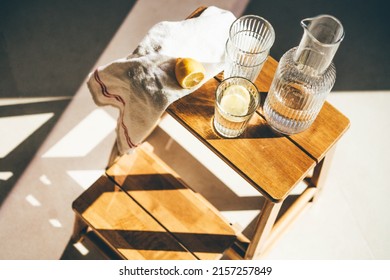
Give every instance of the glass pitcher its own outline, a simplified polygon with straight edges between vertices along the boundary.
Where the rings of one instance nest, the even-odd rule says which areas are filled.
[[[332,61],[341,41],[344,39],[344,30],[342,25],[339,20],[332,16],[328,15],[322,15],[315,17],[302,20],[301,24],[304,30],[304,34],[298,47],[292,48],[283,55],[280,61],[264,105],[263,110],[264,115],[269,125],[278,132],[289,135],[301,132],[309,128],[314,121],[322,107],[328,94],[333,87],[336,77],[336,72],[334,64]]]

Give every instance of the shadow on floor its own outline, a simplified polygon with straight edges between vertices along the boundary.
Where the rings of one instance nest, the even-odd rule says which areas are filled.
[[[34,127],[31,134],[26,134],[26,138],[15,148],[0,159],[0,172],[13,175],[9,178],[0,181],[0,205],[5,199],[34,156],[38,149],[55,125],[94,64],[106,47],[134,4],[136,0],[100,1],[94,1],[92,6],[89,1],[42,1],[12,1],[8,0],[0,2],[0,72],[2,76],[0,80],[0,100],[14,99],[21,104],[5,105],[0,102],[0,119],[18,116],[29,116],[47,113],[54,113],[53,117],[40,126]],[[45,102],[33,102],[29,99],[25,104],[26,99],[39,97],[66,97],[61,100]],[[9,138],[14,135],[11,127],[7,133]]]
[[[164,161],[169,166],[174,169],[185,182],[197,193],[201,195],[220,211],[233,211],[260,210],[264,203],[264,198],[261,196],[238,197],[231,189],[226,186],[207,169],[183,148],[171,139],[169,135],[159,128],[156,128],[152,133],[147,140],[154,147],[154,153]],[[90,231],[86,238],[82,239],[82,242],[76,246],[72,240],[69,241],[60,259],[73,259],[77,260],[88,259],[118,259],[117,255],[102,242]],[[250,239],[252,238],[259,214],[243,229],[243,234]],[[278,218],[283,215],[288,207],[298,198],[298,194],[289,195],[281,209]],[[147,185],[151,185],[155,186],[157,182],[150,184],[153,181],[151,177],[146,179]],[[79,245],[83,249],[75,248]],[[82,254],[83,250],[88,253]]]

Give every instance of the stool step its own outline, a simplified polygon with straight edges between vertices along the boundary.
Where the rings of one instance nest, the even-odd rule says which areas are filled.
[[[103,175],[89,188],[78,198],[73,202],[73,209],[92,230],[110,247],[121,257],[126,259],[196,259],[194,255],[182,246],[157,222],[124,192],[117,187],[109,178]]]
[[[87,224],[112,248],[125,259],[220,259],[222,255],[233,243],[236,239],[236,232],[220,215],[218,211],[202,197],[185,185],[178,175],[163,162],[144,145],[136,149],[133,154],[122,156],[107,172],[108,177],[103,176],[73,203],[73,209],[81,218]]]

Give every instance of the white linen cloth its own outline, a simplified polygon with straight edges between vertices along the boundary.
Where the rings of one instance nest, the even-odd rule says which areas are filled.
[[[235,17],[231,12],[212,6],[210,6],[198,17],[176,22],[161,22],[152,27],[133,53],[125,58],[122,58],[100,67],[89,74],[87,84],[95,103],[99,106],[112,105],[120,110],[116,131],[117,135],[117,149],[120,155],[133,150],[155,127],[159,119],[167,107],[176,100],[194,91],[211,78],[223,70],[225,44],[228,37],[229,28]],[[175,76],[175,63],[177,57],[190,57],[199,61],[204,65],[206,72],[205,79],[196,87],[189,89],[183,89],[178,83]]]

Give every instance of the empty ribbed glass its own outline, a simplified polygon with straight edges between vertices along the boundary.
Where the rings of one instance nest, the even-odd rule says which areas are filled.
[[[234,21],[230,28],[229,34],[229,38],[226,43],[225,54],[225,62],[224,77],[240,76],[248,79],[254,82],[259,74],[273,44],[275,39],[275,35],[273,27],[268,21],[261,17],[254,15],[246,15]]]

